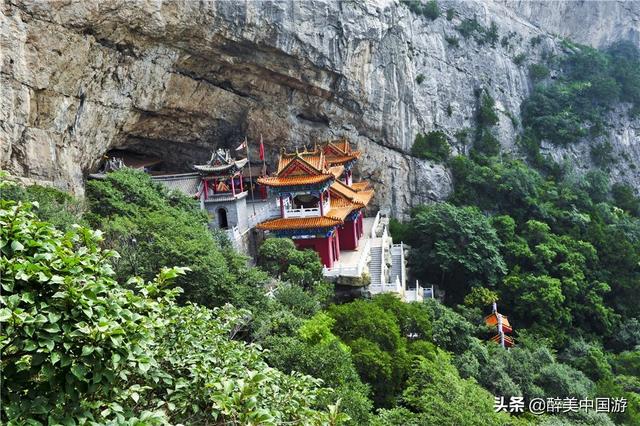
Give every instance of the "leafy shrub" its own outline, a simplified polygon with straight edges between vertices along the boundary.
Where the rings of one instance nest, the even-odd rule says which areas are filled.
[[[529,67],[529,76],[534,82],[542,80],[549,77],[550,73],[549,69],[545,65],[539,64],[531,64]]]
[[[446,12],[446,19],[449,21],[453,20],[456,14],[455,9],[451,8],[448,8]]]
[[[456,28],[464,38],[468,38],[473,37],[479,45],[487,43],[494,47],[499,38],[497,25],[492,21],[489,28],[486,28],[480,24],[475,16],[473,17],[475,18],[463,20]]]
[[[623,209],[636,216],[640,216],[640,200],[631,186],[624,184],[617,183],[612,186],[612,193],[613,199],[617,206]]]
[[[16,184],[2,188],[0,195],[3,199],[8,200],[28,202],[36,202],[38,205],[38,215],[41,220],[46,221],[50,223],[59,229],[68,230],[75,224],[85,225],[86,222],[83,217],[85,207],[84,204],[69,194],[52,187],[46,187],[38,185],[34,185],[23,187]]]
[[[312,250],[298,250],[291,239],[283,238],[269,238],[264,241],[260,247],[258,255],[258,265],[272,276],[295,284],[308,291],[315,292],[326,293],[327,289],[322,272],[323,266],[317,253]],[[324,299],[328,298],[330,294],[324,294]]]
[[[441,131],[431,131],[425,135],[418,133],[411,151],[412,155],[419,158],[427,159],[438,162],[443,162],[448,159],[451,151],[447,136]]]
[[[495,110],[495,101],[487,92],[483,92],[481,96],[478,110],[477,115],[477,122],[479,127],[484,128],[496,125],[499,121],[497,113]]]
[[[615,161],[615,157],[613,153],[613,147],[609,141],[604,141],[606,142],[599,143],[592,146],[590,152],[591,158],[594,163],[600,167],[604,167],[611,164]]]
[[[440,9],[436,0],[430,0],[423,6],[422,13],[423,15],[432,20],[433,20],[437,19],[440,15]]]
[[[485,30],[484,34],[483,41],[489,44],[493,47],[495,47],[496,41],[497,43],[499,37],[498,33],[498,29],[496,23],[492,21],[489,28]]]
[[[487,156],[494,156],[500,154],[500,143],[494,135],[488,130],[481,131],[481,136],[475,141],[473,147],[475,152],[483,154]]]
[[[437,19],[440,15],[441,11],[436,0],[430,0],[423,4],[421,0],[402,0],[403,4],[407,5],[412,12],[417,15],[421,15],[433,20]]]
[[[389,232],[392,238],[395,243],[399,243],[407,239],[408,225],[401,222],[394,218],[391,218],[389,224]]]
[[[532,94],[522,105],[522,114],[524,126],[530,128],[534,137],[540,139],[546,139],[556,144],[567,144],[572,143],[583,137],[600,135],[604,129],[603,117],[611,106],[620,100],[633,103],[632,110],[640,104],[640,54],[637,47],[629,43],[620,43],[604,52],[585,46],[567,45],[571,52],[557,61],[564,72],[550,84],[536,86]],[[546,73],[543,68],[531,65],[530,69],[532,80],[541,79]]]
[[[426,77],[422,74],[418,74],[416,78],[416,81],[418,85],[421,85],[425,78]]]
[[[474,34],[482,35],[484,32],[484,27],[479,23],[475,17],[471,19],[466,19],[461,22],[456,28],[464,38],[468,38],[474,36]]]
[[[458,37],[445,35],[444,39],[450,46],[455,47],[459,47],[459,42]]]
[[[522,65],[526,59],[527,57],[526,53],[520,53],[513,57],[513,62],[517,65]]]
[[[28,207],[3,200],[0,204],[0,223],[11,225],[0,227],[1,253],[0,272],[3,295],[0,307],[2,396],[0,418],[11,423],[76,423],[159,424],[191,422],[198,424],[216,420],[229,424],[278,424],[313,419],[320,423],[329,422],[331,414],[312,409],[320,397],[317,380],[298,374],[287,375],[266,366],[259,349],[229,338],[247,313],[229,308],[215,311],[191,305],[180,307],[173,302],[178,289],[169,290],[172,280],[187,271],[183,269],[164,269],[151,282],[132,277],[126,289],[115,281],[109,260],[115,253],[99,249],[100,233],[79,226],[64,234],[46,223],[38,221]]]
[[[534,47],[538,45],[542,42],[542,35],[538,35],[536,36],[531,38],[530,43],[532,47]]]

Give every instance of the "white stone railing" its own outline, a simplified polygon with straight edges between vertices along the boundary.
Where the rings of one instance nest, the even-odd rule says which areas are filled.
[[[323,202],[322,210],[320,207],[308,208],[288,208],[285,205],[284,214],[284,218],[295,217],[316,217],[321,215],[321,212],[324,213],[328,212],[330,208],[330,205],[328,201]]]
[[[209,188],[209,191],[207,195],[207,199],[204,201],[214,201],[217,199],[222,199],[232,197],[237,197],[246,196],[248,193],[248,191],[236,191],[235,194],[230,190],[227,192],[215,192],[215,194],[211,188]]]
[[[416,285],[415,289],[407,290],[405,292],[405,300],[408,302],[420,302],[424,300],[424,289],[416,283]]]
[[[404,294],[404,290],[401,285],[399,279],[397,279],[392,283],[385,283],[383,280],[383,283],[379,285],[369,285],[367,289],[368,289],[371,294],[392,293],[396,293],[401,295]]]
[[[378,211],[374,220],[371,230],[371,238],[376,238],[377,236],[376,231],[380,221],[380,212]]]
[[[404,253],[404,246],[402,241],[398,244],[392,244],[391,251],[392,256],[395,255],[400,255],[400,281],[403,286],[406,284],[406,265]]]
[[[360,257],[358,261],[357,265],[351,266],[339,266],[331,268],[323,267],[323,275],[326,277],[336,277],[340,276],[351,277],[361,277],[368,262],[370,254],[370,240],[366,239],[363,248],[362,246]]]
[[[387,280],[387,267],[385,257],[385,253],[387,246],[387,238],[388,238],[386,225],[385,227],[384,225],[381,240],[381,248],[380,271],[380,282],[384,284]]]
[[[240,241],[242,237],[242,235],[239,230],[238,226],[234,226],[225,230],[229,239],[236,250],[240,250]]]

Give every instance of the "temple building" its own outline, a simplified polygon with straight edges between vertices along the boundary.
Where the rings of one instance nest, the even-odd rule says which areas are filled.
[[[241,244],[241,238],[250,230],[248,207],[247,209],[248,191],[246,185],[251,182],[244,178],[244,170],[248,163],[247,159],[234,159],[228,150],[217,149],[205,164],[195,165],[191,168],[195,171],[188,173],[154,175],[151,179],[171,189],[179,191],[188,196],[199,200],[201,208],[208,213],[210,219],[209,226],[226,231],[231,241],[237,249],[243,250],[246,244]]]
[[[200,182],[198,196],[202,207],[216,220],[218,228],[223,229],[236,228],[242,231],[247,230],[247,210],[246,199],[248,192],[244,189],[243,169],[248,162],[246,158],[237,160],[232,158],[228,150],[218,149],[213,153],[211,159],[205,164],[192,166],[200,176]]]
[[[363,225],[364,210],[373,196],[373,190],[365,183],[358,185],[357,189],[351,186],[351,173],[350,168],[359,154],[351,152],[347,142],[341,147],[333,147],[332,142],[321,149],[316,147],[310,151],[290,153],[282,152],[275,175],[259,178],[257,183],[268,187],[277,200],[280,212],[279,216],[259,223],[257,228],[281,237],[291,237],[299,249],[310,248],[318,253],[325,267],[330,268],[339,260],[341,250],[356,250],[364,232]],[[345,151],[350,152],[345,157]]]
[[[322,148],[329,166],[343,166],[344,169],[340,179],[345,185],[351,187],[355,190],[368,189],[369,183],[365,181],[353,184],[352,169],[360,155],[360,151],[352,151],[349,141],[345,138],[342,139],[326,143]]]
[[[433,295],[433,287],[429,294],[417,283],[412,288],[408,288],[404,245],[400,242],[394,244],[388,232],[389,216],[379,210],[373,217],[365,217],[365,211],[370,205],[374,192],[368,181],[354,182],[353,170],[362,153],[353,149],[347,139],[339,139],[296,152],[282,151],[275,171],[269,176],[266,162],[250,163],[247,158],[234,159],[228,150],[217,149],[206,163],[192,166],[191,171],[186,173],[168,173],[157,170],[157,159],[117,158],[98,177],[111,170],[123,167],[141,168],[151,174],[153,180],[199,201],[201,208],[209,214],[209,226],[224,231],[236,249],[251,256],[256,256],[261,240],[268,235],[291,238],[299,249],[312,249],[318,253],[324,266],[323,275],[348,293],[365,294],[394,293],[404,301],[420,301]]]

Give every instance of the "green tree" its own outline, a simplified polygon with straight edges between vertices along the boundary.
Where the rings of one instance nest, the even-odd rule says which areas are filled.
[[[263,242],[259,249],[258,258],[258,265],[272,276],[278,277],[284,281],[289,281],[298,285],[307,290],[313,290],[323,286],[324,280],[322,272],[323,266],[317,253],[312,250],[298,250],[291,239],[281,238],[269,238]]]
[[[452,363],[450,357],[441,351],[437,351],[432,358],[418,358],[413,365],[402,399],[402,404],[414,412],[419,413],[420,424],[431,424],[436,425],[445,424],[468,425],[511,424],[512,421],[507,414],[494,412],[494,399],[492,395],[472,380],[461,378]]]
[[[636,194],[632,187],[628,185],[622,184],[617,183],[612,186],[612,194],[614,201],[618,207],[623,209],[631,214],[635,216],[640,216],[640,198]]]
[[[487,92],[482,92],[477,113],[477,122],[479,127],[483,128],[487,128],[498,124],[499,120],[498,116],[495,110],[495,101]]]
[[[65,231],[71,229],[74,224],[78,224],[85,225],[86,223],[83,217],[85,207],[83,203],[72,196],[55,188],[36,185],[23,187],[16,184],[12,184],[0,189],[0,197],[5,200],[29,202],[37,204],[38,217],[42,220],[50,223],[57,228]],[[0,178],[8,182],[7,177],[0,176]]]
[[[408,356],[406,350],[406,340],[401,334],[400,327],[394,314],[370,301],[358,300],[347,304],[330,306],[327,313],[335,320],[333,331],[342,341],[350,347],[354,363],[362,380],[372,386],[373,399],[377,406],[387,406],[391,405],[402,389],[406,375],[406,369],[408,365]]]
[[[75,423],[79,422],[152,424],[194,422],[218,422],[228,424],[307,422],[322,424],[341,416],[335,409],[321,411],[313,408],[321,396],[317,380],[297,374],[286,375],[265,365],[260,349],[231,339],[248,312],[229,308],[213,311],[203,307],[176,305],[173,299],[178,291],[170,282],[187,271],[183,269],[164,269],[153,281],[131,278],[126,289],[113,279],[113,270],[108,260],[116,253],[100,250],[100,232],[78,227],[64,234],[46,223],[38,221],[28,206],[2,200],[0,204],[0,272],[3,294],[0,300],[2,395],[2,420],[17,424],[36,421],[42,423]]]
[[[448,139],[445,133],[441,131],[432,131],[425,134],[417,133],[414,143],[411,150],[412,155],[416,157],[431,160],[437,162],[445,162],[449,158],[451,151]]]
[[[456,207],[447,203],[435,204],[437,205],[419,207],[412,212],[411,229],[409,243],[413,248],[409,258],[410,264],[416,274],[424,282],[433,282],[443,287],[446,291],[446,300],[461,302],[467,292],[472,286],[485,283],[493,286],[506,271],[506,265],[499,251],[500,243],[495,231],[488,220],[478,209],[471,207]]]
[[[117,275],[121,282],[131,275],[138,275],[149,280],[159,268],[177,265],[190,268],[190,272],[176,280],[176,284],[185,290],[182,299],[209,306],[220,306],[229,302],[239,306],[248,306],[262,295],[267,276],[246,267],[246,259],[227,247],[208,230],[208,220],[195,201],[175,192],[169,192],[162,186],[151,181],[150,176],[137,171],[126,170],[108,174],[105,179],[90,181],[87,186],[87,198],[90,209],[89,220],[94,226],[100,226],[105,233],[106,246],[119,252],[121,257],[114,263]]]
[[[353,361],[350,348],[331,332],[331,328],[335,321],[324,313],[319,313],[303,323],[296,336],[289,337],[283,336],[270,336],[265,342],[265,346],[270,350],[267,354],[267,360],[271,366],[275,367],[284,372],[298,371],[323,380],[325,385],[335,389],[336,396],[340,398],[342,410],[351,418],[347,424],[359,425],[368,423],[372,404],[368,397],[370,392],[368,387],[362,383]],[[332,401],[328,400],[325,405]]]

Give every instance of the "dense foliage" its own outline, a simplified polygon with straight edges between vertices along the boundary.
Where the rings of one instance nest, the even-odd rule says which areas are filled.
[[[121,257],[114,262],[118,277],[137,275],[149,280],[160,268],[177,265],[190,268],[189,272],[176,280],[176,284],[185,289],[184,299],[211,307],[229,303],[244,307],[251,297],[260,294],[258,290],[267,280],[267,275],[255,269],[246,268],[244,258],[231,249],[223,237],[213,235],[208,228],[208,219],[196,202],[177,192],[170,192],[161,185],[152,182],[149,176],[141,172],[123,171],[109,174],[104,180],[91,180],[87,186],[87,199],[90,209],[88,217],[90,223],[104,232],[106,246],[119,252]]]
[[[472,378],[495,395],[521,395],[528,399],[571,395],[581,399],[598,396],[626,397],[630,404],[625,413],[580,413],[561,420],[567,424],[640,424],[638,375],[631,377],[619,367],[622,360],[636,359],[640,346],[640,299],[637,292],[640,281],[640,199],[630,185],[611,184],[603,171],[591,171],[582,177],[541,157],[536,149],[543,138],[562,145],[599,132],[607,109],[619,101],[637,103],[634,86],[638,82],[638,50],[620,44],[605,53],[574,45],[565,57],[552,61],[550,66],[561,64],[564,71],[560,78],[548,81],[549,71],[545,66],[531,66],[532,79],[542,82],[522,107],[525,130],[522,140],[538,170],[521,161],[501,154],[492,128],[499,122],[493,100],[486,92],[479,92],[474,145],[469,157],[455,157],[448,162],[454,176],[454,191],[447,203],[415,207],[408,223],[392,222],[391,233],[411,244],[410,264],[421,282],[439,285],[449,303],[463,303],[458,314],[434,306],[432,316],[435,344],[454,353],[453,362],[463,378]],[[495,299],[517,329],[517,347],[507,352],[480,342],[489,335],[473,325],[482,323],[477,308],[485,309]],[[592,161],[604,168],[615,162],[609,142],[601,141],[591,146]],[[622,94],[622,87],[627,87],[631,94]],[[398,413],[386,412],[390,420]],[[454,340],[450,336],[466,336]]]
[[[438,4],[436,0],[428,0],[424,2],[420,0],[402,0],[403,4],[407,5],[410,10],[417,15],[421,15],[426,17],[431,20],[435,20],[440,16],[441,12]]]
[[[419,158],[428,159],[437,162],[444,162],[449,158],[451,151],[447,137],[445,133],[441,131],[433,131],[426,134],[417,133],[414,144],[411,150],[412,155]]]
[[[597,136],[603,133],[606,113],[619,101],[631,103],[634,113],[640,106],[640,54],[638,48],[629,42],[621,42],[606,51],[601,51],[585,46],[574,45],[566,42],[567,55],[551,58],[546,66],[541,64],[531,68],[532,77],[537,81],[541,81],[534,89],[533,93],[522,105],[523,123],[528,130],[529,137],[534,138],[539,145],[539,140],[547,140],[555,144],[564,145],[572,143],[585,136]],[[547,67],[562,71],[552,80],[545,80],[549,73]]]
[[[339,418],[337,411],[320,412],[311,407],[322,395],[316,380],[299,374],[286,375],[265,365],[259,348],[229,339],[247,314],[229,307],[215,311],[192,305],[180,306],[173,302],[178,289],[168,290],[172,280],[188,271],[184,269],[163,269],[153,281],[131,278],[126,289],[113,279],[113,270],[109,260],[117,253],[100,249],[101,233],[80,226],[64,234],[45,222],[38,221],[27,204],[0,201],[0,270],[2,290],[0,317],[3,332],[0,336],[2,375],[2,419],[12,424],[52,424],[80,422],[146,424],[183,422],[223,424],[280,424],[288,422],[325,424]]]

